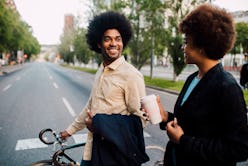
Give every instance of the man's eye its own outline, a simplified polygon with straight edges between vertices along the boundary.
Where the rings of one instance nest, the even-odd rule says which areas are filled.
[[[117,37],[116,40],[117,41],[119,42],[123,40],[122,39],[121,37]]]
[[[110,41],[110,38],[109,37],[105,37],[103,40],[106,42]]]

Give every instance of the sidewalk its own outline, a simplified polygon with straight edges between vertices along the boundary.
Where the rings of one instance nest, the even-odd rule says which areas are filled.
[[[0,76],[2,76],[15,71],[20,69],[25,65],[23,64],[19,64],[15,65],[11,65],[1,66],[0,69]]]
[[[154,66],[153,71],[153,77],[168,79],[173,80],[173,68],[171,67],[158,66]],[[187,77],[194,72],[198,70],[194,65],[187,65],[180,75],[178,76],[178,80],[186,80]],[[148,76],[150,76],[150,66],[148,65],[144,66],[143,66],[140,71],[143,75]],[[239,82],[240,76],[240,75],[239,71],[227,71],[229,72],[233,75],[235,79]]]

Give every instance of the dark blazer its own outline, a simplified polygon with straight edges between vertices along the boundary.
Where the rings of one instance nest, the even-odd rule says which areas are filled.
[[[96,114],[93,118],[93,125],[94,131],[93,138],[92,159],[91,161],[93,166],[139,166],[143,163],[150,160],[145,151],[145,146],[143,134],[143,130],[142,123],[140,118],[134,115],[128,115],[130,116],[125,115],[115,114],[111,115],[103,114]]]
[[[248,83],[248,62],[247,62],[244,64],[243,65],[240,72],[240,83],[243,87],[248,88],[244,85]]]
[[[247,160],[248,156],[248,142],[247,111],[242,91],[233,76],[224,70],[221,64],[218,64],[208,71],[195,87],[188,98],[181,107],[181,104],[183,97],[193,78],[197,76],[197,71],[188,77],[182,90],[178,97],[174,110],[174,114],[170,113],[169,116],[169,121],[173,120],[174,116],[177,117],[178,122],[184,131],[184,134],[181,138],[179,144],[175,144],[169,141],[167,145],[164,160],[166,166],[173,166],[173,159],[177,166],[234,166],[239,161]],[[166,123],[160,123],[160,128],[165,129]]]

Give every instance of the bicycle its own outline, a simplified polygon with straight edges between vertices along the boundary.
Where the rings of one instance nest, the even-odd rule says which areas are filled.
[[[30,164],[30,166],[50,166],[48,165],[57,166],[79,166],[79,163],[77,162],[66,153],[65,151],[75,148],[84,146],[86,144],[84,143],[80,143],[69,145],[67,145],[65,141],[62,141],[62,140],[59,134],[58,134],[53,130],[49,128],[45,129],[44,129],[39,132],[39,138],[44,144],[48,145],[52,145],[54,146],[53,148],[55,152],[51,157],[50,159],[42,160]],[[57,146],[58,144],[59,146],[59,147]]]
[[[77,162],[68,155],[65,151],[68,150],[75,148],[84,146],[86,144],[84,143],[80,143],[76,144],[68,145],[61,139],[59,134],[58,134],[53,130],[49,128],[45,129],[44,129],[39,132],[39,138],[44,144],[49,145],[53,145],[53,150],[54,152],[50,159],[40,160],[29,165],[32,166],[59,166],[79,166],[79,163]],[[148,145],[146,148],[148,155],[152,156],[151,152],[152,153],[154,154],[152,155],[157,157],[144,164],[144,166],[149,165],[158,166],[162,166],[163,164],[163,155],[165,151],[165,149],[161,147]],[[59,147],[56,146],[59,145]]]

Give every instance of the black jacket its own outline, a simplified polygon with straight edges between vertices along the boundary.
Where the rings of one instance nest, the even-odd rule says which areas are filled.
[[[176,162],[176,166],[234,166],[239,161],[247,160],[248,156],[248,142],[247,111],[242,91],[233,76],[225,71],[220,63],[207,72],[203,78],[199,82],[193,90],[188,98],[181,107],[181,103],[184,95],[193,78],[197,76],[198,72],[194,73],[188,77],[175,105],[174,114],[170,113],[169,116],[169,121],[173,120],[174,116],[177,117],[178,122],[184,131],[184,134],[181,138],[179,144],[175,144],[169,141],[167,145],[164,160],[166,166],[173,166],[173,153],[175,154],[174,158]],[[161,130],[165,128],[166,123],[160,123]]]
[[[102,114],[96,114],[93,118],[93,125],[94,131],[93,138],[92,159],[91,161],[93,166],[139,166],[143,163],[149,160],[149,158],[145,152],[145,146],[143,134],[143,130],[142,123],[139,117],[132,115],[129,116],[117,114],[110,115]]]
[[[240,83],[244,88],[246,83],[247,85],[248,81],[248,63],[245,63],[242,67],[240,73]]]

